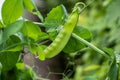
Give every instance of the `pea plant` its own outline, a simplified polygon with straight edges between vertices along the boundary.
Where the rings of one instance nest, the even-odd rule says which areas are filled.
[[[28,69],[24,69],[25,64],[24,63],[21,56],[26,54],[24,51],[24,47],[28,46],[27,47],[30,53],[36,56],[36,58],[40,59],[41,60],[45,60],[50,58],[54,58],[56,56],[62,51],[66,54],[69,55],[77,55],[78,52],[88,47],[94,50],[105,58],[106,58],[109,63],[108,65],[109,67],[108,71],[106,73],[106,80],[118,80],[119,76],[119,65],[120,61],[119,54],[117,54],[113,51],[106,50],[102,50],[98,48],[91,43],[90,42],[92,38],[92,33],[87,29],[78,24],[79,23],[80,23],[78,19],[81,12],[87,7],[84,3],[80,2],[76,3],[71,14],[68,14],[66,8],[61,4],[51,10],[47,15],[47,17],[43,18],[42,14],[38,10],[35,4],[30,0],[5,0],[3,6],[2,4],[2,8],[1,15],[2,13],[2,18],[0,21],[0,79],[3,80],[45,80],[43,79],[38,77],[28,65],[27,68]],[[26,10],[31,13],[35,15],[39,18],[41,22],[35,22],[27,19],[23,17]],[[78,73],[78,76],[75,76],[73,80],[84,80],[80,78]],[[50,45],[46,45],[47,41],[48,42],[52,41]],[[10,71],[12,71],[16,74],[10,74]],[[44,32],[42,29],[43,27],[45,30]],[[84,79],[85,80],[91,80],[89,79]],[[98,79],[93,79],[96,80]]]

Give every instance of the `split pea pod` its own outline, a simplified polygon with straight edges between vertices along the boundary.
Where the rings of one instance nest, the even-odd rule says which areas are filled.
[[[55,56],[61,52],[67,43],[72,33],[72,32],[74,29],[78,21],[79,15],[79,14],[81,11],[85,6],[83,3],[80,2],[76,4],[71,15],[69,16],[66,22],[63,26],[63,27],[53,42],[44,50],[43,49],[43,54],[45,54],[45,58],[51,58]],[[82,4],[83,8],[81,10],[81,6]]]

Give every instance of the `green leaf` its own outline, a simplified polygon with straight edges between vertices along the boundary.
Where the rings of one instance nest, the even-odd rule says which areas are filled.
[[[30,0],[23,0],[24,5],[25,9],[26,9],[30,12],[34,14],[37,14],[37,11],[36,13],[35,8],[33,2]]]
[[[112,0],[111,5],[110,3],[107,9],[107,12],[106,21],[110,23],[116,22],[116,20],[119,20],[118,22],[120,22],[120,14],[120,10],[118,10],[120,7],[120,3],[119,5],[120,1],[120,0]],[[120,23],[119,23],[119,24],[120,24]]]
[[[63,50],[65,53],[72,53],[80,50],[85,47],[86,47],[83,43],[71,36],[70,40],[69,41]],[[85,28],[80,26],[76,26],[73,32],[74,33],[79,36],[86,40],[90,41],[92,36],[91,37],[91,33],[89,32],[90,31]]]
[[[0,48],[0,62],[1,62],[3,66],[3,70],[6,70],[4,71],[9,70],[14,67],[19,57],[20,52],[23,48],[23,44],[21,42],[20,38],[17,36],[15,35],[11,35],[13,36],[10,36],[8,40],[6,41],[7,42],[2,44],[5,46],[0,46],[3,48]]]
[[[81,26],[76,26],[73,32],[74,33],[79,36],[86,40],[91,41],[92,35],[90,31],[88,29]]]
[[[22,43],[26,43],[27,42],[27,38],[24,36],[22,32],[19,32],[14,35],[18,37],[19,37],[19,38],[21,42]]]
[[[104,52],[106,52],[106,54],[111,55],[109,56],[114,57],[114,53],[113,55],[114,50],[111,48],[105,48],[107,47],[103,48]]]
[[[26,21],[24,27],[22,29],[22,33],[26,36],[31,37],[29,38],[35,39],[39,37],[37,36],[39,36],[41,31],[38,25],[35,24],[30,21]]]
[[[44,45],[39,45],[37,46],[33,44],[31,44],[31,50],[32,54],[36,55],[39,56],[40,59],[44,59],[44,56],[46,55],[42,54],[43,50],[48,46]],[[37,54],[38,52],[38,55]]]
[[[116,61],[116,57],[115,56],[111,65],[108,73],[107,80],[118,80],[119,71],[118,73],[119,70],[119,67]]]
[[[24,5],[25,9],[34,14],[38,16],[41,20],[43,23],[43,17],[40,12],[39,12],[37,8],[32,1],[33,0],[23,0]]]
[[[3,71],[7,71],[13,68],[17,62],[17,61],[19,57],[20,52],[7,52],[3,53],[0,53],[0,61],[3,67],[2,69]]]
[[[49,38],[48,34],[43,32],[40,32],[40,34],[36,41],[39,41],[44,40]]]
[[[36,45],[31,44],[31,53],[35,55],[36,55],[37,51],[37,49]]]
[[[5,0],[5,1],[2,7],[2,18],[4,23],[7,24],[11,23],[15,21],[19,18],[20,18],[21,15],[22,17],[23,11],[23,7],[22,0]]]
[[[16,73],[15,76],[16,74],[16,79],[14,80],[19,80],[19,79],[23,80],[44,80],[40,78],[40,79],[39,78],[36,74],[31,66],[26,65],[22,63],[17,63],[17,71],[14,73]]]
[[[7,41],[6,42],[7,46],[10,45],[11,47],[12,44],[21,43],[21,39],[17,36],[15,35],[11,35]]]
[[[5,42],[11,35],[15,34],[20,31],[24,24],[24,21],[20,20],[18,21],[17,21],[13,23],[8,25],[5,29],[3,33],[3,41]]]
[[[46,19],[45,17],[45,21],[44,24],[48,31],[49,30],[50,30],[60,26],[64,24],[66,16],[67,16],[65,7],[63,5],[59,5],[61,6],[56,6],[58,7],[54,8],[48,13]]]
[[[6,51],[10,51],[14,52],[19,51],[23,49],[23,45],[18,45],[9,49],[5,50],[6,53]]]
[[[25,43],[22,43],[19,37],[15,35],[11,35],[13,36],[9,36],[11,37],[6,41],[7,42],[2,44],[5,46],[0,49],[0,54],[2,52],[6,52],[11,51],[12,52],[21,51],[22,50],[24,45],[23,44]]]
[[[50,40],[52,40],[53,41],[56,37],[58,34],[57,30],[54,30],[49,32],[49,36]]]
[[[22,29],[22,33],[26,36],[27,36],[32,39],[36,41],[39,40],[45,39],[49,37],[48,36],[46,33],[42,32],[41,31],[38,25],[35,24],[29,21],[26,21],[24,27]]]
[[[16,65],[17,69],[21,70],[24,69],[25,65],[24,63],[16,63]]]
[[[25,45],[18,43],[14,43],[16,44],[12,44],[12,45],[7,47],[4,49],[0,51],[0,53],[3,52],[9,52],[7,51],[12,52],[22,51],[24,46]]]
[[[48,46],[42,45],[37,45],[39,46],[33,45],[31,45],[31,51],[35,56],[37,53],[37,57],[41,60],[45,60],[45,53],[44,55],[43,50]]]
[[[79,41],[75,39],[75,38],[71,36],[71,37],[68,42],[64,49],[62,50],[66,53],[73,53],[80,50],[85,47],[85,45]]]

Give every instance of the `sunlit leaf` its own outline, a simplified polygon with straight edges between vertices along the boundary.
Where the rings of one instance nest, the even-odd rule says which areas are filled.
[[[22,0],[5,0],[5,1],[2,7],[2,18],[4,23],[7,24],[11,23],[15,21],[19,18],[20,18],[21,15],[22,17],[23,11],[23,7]]]
[[[35,8],[33,4],[32,0],[23,0],[24,5],[25,9],[26,9],[30,12],[36,14],[37,14],[35,10],[34,12]]]
[[[34,24],[33,22],[27,21],[26,20],[24,27],[22,29],[22,34],[23,32],[24,36],[27,36],[31,38],[36,41],[39,40],[45,39],[49,37],[48,36],[46,33],[42,32],[41,31],[38,25]]]
[[[63,5],[59,5],[61,6],[56,6],[58,7],[54,8],[48,13],[46,19],[45,17],[45,21],[44,24],[46,28],[47,26],[47,30],[55,29],[56,27],[60,27],[59,26],[64,24],[66,16],[67,16],[65,7]]]
[[[36,57],[36,55],[39,56],[40,59],[44,59],[44,54],[42,54],[43,50],[48,46],[42,45],[37,46],[32,44],[31,45],[31,49],[32,55],[33,53]]]
[[[16,63],[17,70],[18,69],[22,69],[20,70],[24,69],[25,65],[24,63]]]
[[[35,39],[39,36],[41,31],[39,27],[37,27],[39,26],[29,21],[26,21],[24,27],[23,26],[22,31],[24,35],[29,37]]]

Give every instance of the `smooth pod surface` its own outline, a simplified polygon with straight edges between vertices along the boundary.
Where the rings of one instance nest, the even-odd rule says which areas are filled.
[[[78,17],[79,15],[77,11],[73,13],[72,12],[72,16],[71,14],[67,21],[63,27],[63,28],[59,33],[55,39],[43,52],[44,53],[46,58],[50,58],[55,56],[60,53],[67,43],[69,39],[74,28],[75,27],[78,20]]]

